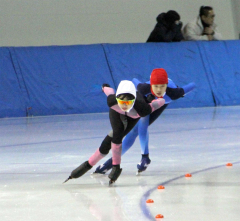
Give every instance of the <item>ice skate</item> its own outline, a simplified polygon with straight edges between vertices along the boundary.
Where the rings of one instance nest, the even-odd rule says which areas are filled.
[[[95,174],[104,174],[112,168],[112,158],[111,158],[104,163],[105,164],[100,165],[96,168],[95,172],[92,173]]]
[[[116,181],[120,175],[122,171],[122,168],[120,168],[120,165],[116,165],[118,166],[113,166],[112,170],[108,177],[109,177],[110,181],[109,180],[109,185],[110,185]]]
[[[71,175],[62,183],[66,183],[69,180],[74,178],[78,178],[85,174],[86,172],[92,168],[92,166],[87,162],[89,161],[87,161],[83,163],[78,167],[71,172]]]
[[[148,166],[151,162],[151,160],[150,160],[148,155],[142,155],[142,157],[141,162],[137,164],[137,168],[138,170],[136,174],[137,175],[138,175],[142,172],[146,170]]]

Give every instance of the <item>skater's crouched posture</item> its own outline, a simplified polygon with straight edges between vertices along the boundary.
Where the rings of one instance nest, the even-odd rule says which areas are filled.
[[[149,115],[141,118],[137,124],[134,127],[127,135],[124,139],[122,145],[122,155],[128,151],[132,147],[138,135],[139,137],[142,157],[141,161],[137,165],[138,170],[137,174],[146,170],[151,161],[149,157],[149,138],[148,127],[159,117],[173,99],[174,100],[178,99],[184,96],[195,88],[195,83],[190,83],[181,87],[177,87],[175,83],[169,78],[166,71],[162,68],[158,68],[153,70],[150,77],[150,81],[142,84],[139,80],[135,78],[132,80],[137,88],[138,92],[142,94],[147,102],[152,102],[153,99],[158,99],[159,97],[163,97],[166,103],[160,108]],[[105,174],[106,172],[112,168],[112,157],[103,164],[97,167],[95,173]]]
[[[109,175],[110,180],[110,184],[116,181],[120,175],[122,170],[120,167],[121,159],[122,146],[122,142],[123,138],[127,135],[136,124],[140,118],[148,115],[165,104],[165,100],[161,98],[154,100],[150,103],[147,103],[144,98],[136,89],[134,85],[131,81],[122,80],[119,85],[115,95],[114,90],[107,84],[103,84],[102,88],[103,92],[107,95],[107,103],[110,108],[109,115],[112,131],[106,136],[101,145],[96,151],[89,159],[74,170],[72,172],[68,179],[65,182],[73,178],[77,178],[83,175],[95,165],[100,160],[108,154],[110,149],[112,150],[112,170]]]

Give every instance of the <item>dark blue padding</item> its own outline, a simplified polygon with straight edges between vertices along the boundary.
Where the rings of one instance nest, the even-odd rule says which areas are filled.
[[[81,45],[77,46],[60,46],[38,47],[17,47],[13,49],[13,53],[17,60],[23,80],[29,95],[29,102],[31,109],[31,114],[35,116],[40,115],[71,114],[82,113],[104,112],[108,111],[106,100],[106,96],[101,90],[102,83],[108,83],[113,86],[112,78],[107,65],[103,49],[101,45]]]
[[[212,92],[214,96],[216,102],[216,106],[223,105],[240,105],[240,41],[238,40],[233,41],[226,41],[204,42],[198,42],[198,44],[202,58],[204,67],[206,71],[205,72],[210,84]]]
[[[196,89],[184,98],[173,102],[169,106],[169,108],[190,107],[201,107],[214,106],[214,102],[209,83],[205,73],[205,70],[202,64],[202,60],[196,42],[181,42],[179,43],[150,43],[128,44],[103,44],[104,48],[113,78],[116,86],[123,79],[131,80],[132,78],[136,78],[143,82],[148,81],[152,70],[155,68],[163,68],[167,71],[168,75],[178,86],[182,86],[191,82],[196,82]]]
[[[7,117],[21,117],[26,116],[26,111],[24,99],[21,91],[19,81],[14,68],[10,52],[8,48],[1,47],[0,50],[0,118]]]

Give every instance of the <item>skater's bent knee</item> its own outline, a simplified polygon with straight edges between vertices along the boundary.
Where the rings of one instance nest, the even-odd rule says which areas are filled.
[[[104,140],[103,140],[99,149],[100,153],[105,155],[108,154],[111,148],[111,144],[112,138],[107,135]]]
[[[102,148],[100,146],[99,150],[101,154],[106,155],[108,154],[110,149]]]

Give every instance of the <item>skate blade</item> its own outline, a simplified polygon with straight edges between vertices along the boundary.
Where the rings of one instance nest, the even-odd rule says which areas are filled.
[[[95,175],[94,175],[89,176],[93,179],[95,179],[93,180],[97,183],[99,183],[103,186],[108,186],[109,184],[109,179],[108,181],[107,177]]]
[[[114,180],[110,180],[109,182],[109,186],[110,186],[114,183],[116,182]]]
[[[92,172],[91,175],[99,175],[97,174],[101,175],[105,175],[105,173],[96,172]]]
[[[138,176],[144,171],[139,170],[136,172],[136,176]]]
[[[90,177],[93,179],[99,179],[104,178],[104,175],[106,174],[92,173],[91,172]]]
[[[67,182],[68,180],[73,179],[69,176],[63,183],[63,184]]]

